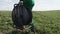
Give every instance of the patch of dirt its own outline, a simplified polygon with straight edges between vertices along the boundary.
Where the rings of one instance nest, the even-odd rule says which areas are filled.
[[[1,32],[0,33],[1,34],[5,34],[7,33]]]

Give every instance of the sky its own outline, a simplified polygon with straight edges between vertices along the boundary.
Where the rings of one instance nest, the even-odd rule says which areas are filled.
[[[34,0],[35,2],[35,4],[33,8],[33,11],[41,11],[54,10],[60,10],[60,0]],[[0,10],[8,10],[12,11],[13,7],[14,4],[19,2],[19,0],[0,0]]]

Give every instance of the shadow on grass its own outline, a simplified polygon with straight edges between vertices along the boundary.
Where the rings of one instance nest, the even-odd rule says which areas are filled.
[[[30,34],[30,32],[22,32],[16,31],[12,31],[7,33],[8,34]]]

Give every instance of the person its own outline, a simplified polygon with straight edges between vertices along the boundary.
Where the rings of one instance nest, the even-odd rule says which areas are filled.
[[[34,0],[23,0],[19,0],[19,4],[21,1],[23,1],[23,5],[28,9],[26,10],[30,10],[32,13],[32,9],[34,5]],[[35,32],[34,23],[33,22],[33,18],[30,24],[27,25],[32,26],[30,28],[32,32]],[[16,28],[20,28],[22,31],[23,27],[22,26],[20,27],[17,26]]]

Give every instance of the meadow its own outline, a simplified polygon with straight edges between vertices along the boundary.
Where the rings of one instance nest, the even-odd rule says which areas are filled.
[[[53,10],[55,11],[51,10],[53,11],[33,11],[33,22],[34,22],[37,34],[60,34],[60,10]],[[11,34],[8,32],[11,32],[13,28],[13,24],[11,15],[11,11],[0,11],[0,32],[4,33],[8,33]]]

